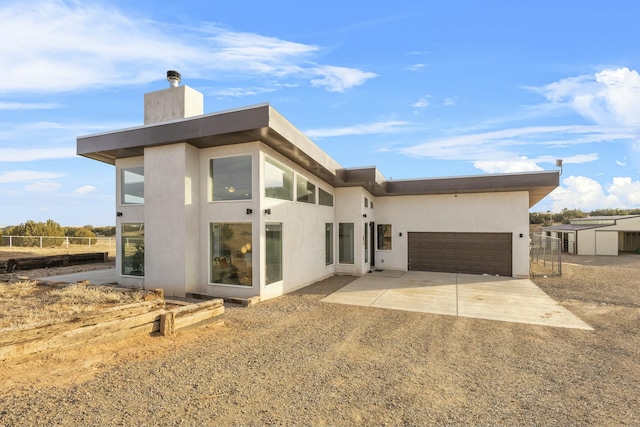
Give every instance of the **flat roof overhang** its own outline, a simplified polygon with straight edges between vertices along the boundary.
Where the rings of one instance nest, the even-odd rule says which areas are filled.
[[[184,142],[198,148],[205,148],[260,141],[316,176],[335,187],[363,187],[375,196],[388,196],[529,191],[529,207],[533,206],[559,185],[559,171],[553,171],[422,179],[400,180],[387,181],[375,167],[353,168],[344,168],[267,103],[254,106],[110,132],[77,137],[77,154],[89,158],[114,165],[117,159],[142,156],[145,148]]]

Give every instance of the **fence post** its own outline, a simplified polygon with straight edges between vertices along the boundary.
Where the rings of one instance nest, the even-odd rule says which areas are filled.
[[[39,237],[40,243],[40,248],[43,248],[43,236],[41,236]]]
[[[12,237],[14,236],[9,236],[9,247],[12,247]]]

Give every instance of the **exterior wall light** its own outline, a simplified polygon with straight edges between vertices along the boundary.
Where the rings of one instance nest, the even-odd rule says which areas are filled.
[[[264,212],[265,214],[270,215],[271,213],[271,209],[269,208],[270,209],[265,209]]]
[[[123,213],[121,212],[116,212],[116,216],[118,217],[122,217],[123,215]]]
[[[247,210],[246,208],[246,214],[248,215],[253,213],[253,210],[248,208]]]

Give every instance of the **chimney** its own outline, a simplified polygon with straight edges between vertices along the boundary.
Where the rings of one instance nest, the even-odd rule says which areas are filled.
[[[181,79],[181,75],[178,71],[168,70],[166,79],[169,81],[169,88],[144,95],[144,124],[147,125],[202,115],[204,111],[204,98],[203,94],[187,86],[179,86]]]

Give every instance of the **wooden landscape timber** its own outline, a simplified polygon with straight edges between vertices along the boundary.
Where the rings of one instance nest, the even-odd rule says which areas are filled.
[[[171,336],[177,330],[220,315],[224,313],[223,299],[208,300],[201,303],[184,305],[170,309],[166,309],[161,290],[149,293],[161,296],[155,300],[150,294],[150,300],[102,310],[99,314],[80,315],[66,322],[1,333],[0,338],[0,361],[5,361],[35,354],[98,343],[111,342],[143,335],[158,333],[162,336]]]
[[[17,270],[27,270],[43,268],[50,268],[101,262],[108,262],[108,252],[93,252],[89,253],[68,254],[58,255],[33,257],[13,258],[4,260],[0,260],[0,273],[12,273]]]

